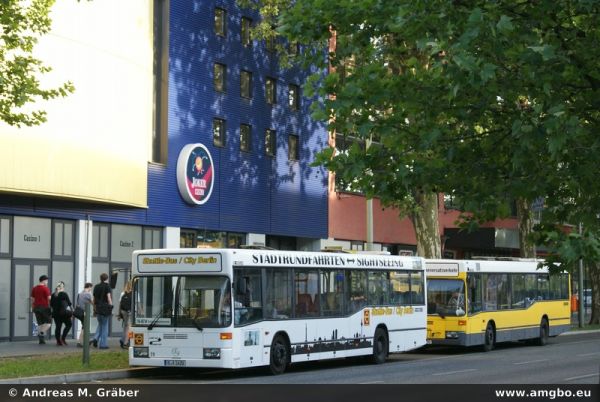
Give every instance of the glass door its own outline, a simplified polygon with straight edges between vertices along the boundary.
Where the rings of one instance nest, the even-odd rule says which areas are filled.
[[[35,318],[32,312],[32,308],[30,299],[31,289],[39,283],[38,279],[42,274],[49,275],[49,262],[20,261],[15,261],[13,265],[12,320],[12,329],[11,340],[23,340],[33,338],[33,323]]]
[[[123,291],[125,284],[131,277],[131,267],[122,265],[113,265],[111,268],[111,275],[117,274],[117,279],[115,287],[112,292],[113,304],[113,316],[111,322],[111,336],[116,336],[121,334],[123,330],[123,322],[118,319],[119,315],[119,304],[120,296]]]

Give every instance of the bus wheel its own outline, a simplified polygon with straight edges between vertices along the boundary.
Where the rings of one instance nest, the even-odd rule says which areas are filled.
[[[387,336],[385,331],[381,328],[377,328],[375,332],[373,343],[373,362],[376,364],[381,364],[385,362],[388,354],[388,345],[389,345]]]
[[[486,328],[484,341],[483,350],[486,352],[492,351],[494,349],[495,341],[495,334],[493,326],[490,322],[487,326]]]
[[[548,343],[549,331],[549,327],[548,322],[546,318],[543,318],[540,325],[539,334],[539,338],[536,339],[536,344],[540,346],[544,346]]]
[[[272,342],[270,353],[270,363],[269,367],[272,374],[276,375],[283,374],[289,364],[290,359],[289,350],[287,343],[283,335],[276,335]]]

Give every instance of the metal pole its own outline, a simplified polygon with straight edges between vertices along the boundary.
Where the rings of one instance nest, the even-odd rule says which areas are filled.
[[[366,204],[367,211],[366,212],[366,240],[367,242],[366,247],[367,251],[373,251],[373,199],[367,199]]]
[[[83,358],[82,362],[84,367],[89,367],[90,359],[90,344],[89,346],[90,338],[90,326],[91,308],[91,304],[87,303],[89,304],[85,304],[84,311],[83,334]]]
[[[373,251],[374,248],[373,245],[373,200],[372,199],[367,199],[366,202],[366,251]],[[370,147],[372,142],[371,137],[366,139],[365,144],[366,152]]]
[[[583,260],[581,257],[579,260],[579,270],[578,280],[579,284],[578,288],[578,298],[579,304],[578,323],[579,328],[584,328],[584,316],[585,312],[584,305],[584,294],[583,289],[584,291],[583,270]],[[579,233],[581,237],[583,233],[582,223],[579,223]]]

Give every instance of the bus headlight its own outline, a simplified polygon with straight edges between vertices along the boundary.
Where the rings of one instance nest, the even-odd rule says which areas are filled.
[[[133,357],[138,358],[148,358],[149,356],[149,348],[147,347],[134,347],[133,350]]]
[[[220,359],[220,349],[218,348],[203,348],[203,355],[204,359]]]
[[[457,332],[449,331],[450,332],[446,332],[446,338],[449,339],[457,339],[458,337],[459,336]]]

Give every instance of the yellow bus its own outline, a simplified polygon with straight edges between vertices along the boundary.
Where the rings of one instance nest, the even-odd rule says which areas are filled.
[[[471,346],[482,345],[485,351],[491,351],[498,342],[529,340],[539,345],[545,345],[549,337],[556,336],[570,328],[570,284],[569,275],[565,273],[550,276],[546,268],[538,268],[539,260],[529,259],[481,259],[477,260],[426,260],[428,316],[427,323],[427,344]]]

